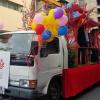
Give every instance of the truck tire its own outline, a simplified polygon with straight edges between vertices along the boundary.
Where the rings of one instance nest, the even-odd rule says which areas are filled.
[[[61,96],[61,85],[59,81],[54,79],[50,82],[48,89],[47,96],[49,100],[60,100]]]

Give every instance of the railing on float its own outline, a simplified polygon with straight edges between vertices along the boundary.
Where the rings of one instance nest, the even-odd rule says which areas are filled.
[[[87,64],[96,63],[100,63],[100,49],[99,48],[91,47],[79,47],[78,50],[78,56],[77,54],[78,60],[78,64]]]

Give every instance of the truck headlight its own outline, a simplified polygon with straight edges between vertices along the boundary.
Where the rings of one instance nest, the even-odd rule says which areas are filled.
[[[37,80],[27,80],[21,79],[19,85],[20,83],[20,87],[32,88],[36,88],[37,84]]]

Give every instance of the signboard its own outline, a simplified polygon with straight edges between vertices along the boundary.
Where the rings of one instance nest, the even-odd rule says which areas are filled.
[[[1,51],[0,49],[0,91],[1,93],[1,88],[5,88],[3,89],[8,88],[9,72],[10,58],[10,52],[6,51]]]

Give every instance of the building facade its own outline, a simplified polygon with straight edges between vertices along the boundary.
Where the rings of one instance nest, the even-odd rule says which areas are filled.
[[[99,23],[100,21],[100,0],[97,0],[97,10],[98,16],[97,16]]]
[[[87,10],[90,10],[94,8],[95,9],[91,12],[90,17],[94,19],[96,21],[100,22],[100,0],[78,0],[79,4],[82,4],[87,3]]]
[[[29,8],[32,0],[5,0],[0,0],[0,31],[12,31],[20,29],[22,29],[24,25],[23,24],[22,18],[23,16],[22,10],[25,5],[26,5],[27,8]],[[94,11],[90,14],[90,17],[94,19],[95,20],[100,22],[100,0],[77,0],[81,5],[87,2],[87,8],[88,10],[94,8],[92,7],[96,7]],[[43,6],[40,1],[41,1],[43,0],[33,0],[34,1],[35,1],[36,5],[35,3],[36,7],[36,12],[37,12],[43,9],[44,8],[44,4]],[[54,5],[49,4],[47,7],[50,8]],[[71,2],[76,0],[67,0],[70,2]],[[24,1],[24,3],[22,2]],[[2,24],[4,25],[1,25]]]
[[[23,27],[22,16],[23,18],[22,10],[24,6],[24,2],[27,2],[25,3],[27,6],[31,6],[30,5],[31,0],[0,0],[0,24],[3,24],[3,27],[0,28],[0,31],[12,31],[20,29],[24,28]]]

